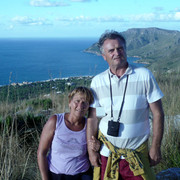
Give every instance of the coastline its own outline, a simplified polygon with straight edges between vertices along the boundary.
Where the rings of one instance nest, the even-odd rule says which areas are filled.
[[[128,58],[137,58],[137,60],[131,62],[138,64],[139,63],[140,64],[149,65],[150,63],[143,60],[142,59],[140,56],[130,56],[132,57],[128,56]],[[101,54],[99,50],[97,49],[93,49],[90,48],[86,49],[82,52],[93,54],[99,56],[101,56]],[[96,47],[97,47],[96,43],[95,46]]]
[[[151,64],[147,62],[140,59],[138,60],[133,61],[133,63],[142,64],[146,65],[150,65]]]
[[[62,80],[66,80],[68,81],[70,79],[75,79],[76,77],[76,79],[80,78],[78,79],[85,78],[91,78],[96,75],[96,74],[94,75],[89,75],[73,76],[69,76],[60,78],[56,78],[43,80],[31,81],[27,81],[13,82],[6,84],[2,84],[1,83],[0,88],[4,86],[15,86],[13,87],[18,86],[29,85],[35,83],[40,83],[53,81]],[[132,63],[142,65],[146,65],[150,64],[146,62],[141,60],[141,58],[137,56],[133,56],[131,57],[127,57],[129,58],[129,62]],[[92,54],[100,56],[100,53],[99,55],[94,53],[90,53]],[[132,58],[137,58],[135,59],[130,59]]]
[[[38,81],[29,82],[27,81],[19,82],[15,82],[8,84],[4,85],[0,85],[0,89],[1,87],[10,86],[15,86],[13,87],[20,86],[29,85],[39,83],[53,82],[58,81],[64,80],[68,82],[74,79],[78,80],[79,78],[79,80],[82,79],[90,79],[94,76],[87,75],[85,76],[73,76],[60,78],[56,78],[44,80]]]
[[[43,81],[29,82],[25,82],[19,85],[18,83],[15,85],[9,85],[1,86],[0,89],[0,100],[1,102],[5,102],[7,99],[8,97],[8,102],[15,102],[21,100],[25,100],[39,97],[40,96],[45,97],[49,97],[52,93],[55,94],[62,94],[66,92],[68,92],[78,86],[84,86],[89,87],[93,76],[80,76],[78,77],[56,78]]]

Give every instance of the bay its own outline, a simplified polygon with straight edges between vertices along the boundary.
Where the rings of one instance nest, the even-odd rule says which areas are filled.
[[[0,39],[0,85],[7,85],[11,83],[34,82],[40,81],[44,81],[50,79],[70,77],[89,76],[93,76],[103,71],[109,67],[106,61],[104,61],[102,57],[89,53],[85,53],[84,50],[89,47],[99,39],[93,38],[57,38],[49,39],[51,38],[35,39],[26,39]],[[132,57],[128,59],[129,63],[133,63],[138,58]],[[135,65],[141,66],[141,64],[137,64]]]

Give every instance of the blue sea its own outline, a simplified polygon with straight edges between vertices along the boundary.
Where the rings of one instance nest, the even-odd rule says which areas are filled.
[[[84,50],[89,47],[98,40],[94,38],[61,38],[53,39],[45,38],[43,39],[0,39],[0,85],[7,85],[11,83],[20,83],[24,81],[29,82],[45,81],[49,79],[70,77],[85,76],[93,76],[103,71],[109,67],[106,61],[104,61],[102,57],[89,53],[85,53]],[[133,58],[128,58],[129,63],[133,63],[137,58],[131,57]]]

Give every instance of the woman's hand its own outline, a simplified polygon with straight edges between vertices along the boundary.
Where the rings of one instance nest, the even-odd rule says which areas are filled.
[[[97,140],[93,135],[90,140],[88,140],[89,147],[93,150],[93,151],[98,152],[100,148],[100,142],[101,141]]]

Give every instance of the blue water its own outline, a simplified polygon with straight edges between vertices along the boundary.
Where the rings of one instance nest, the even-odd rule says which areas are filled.
[[[42,81],[49,79],[69,77],[76,76],[90,76],[95,75],[103,71],[108,68],[108,64],[103,59],[101,56],[97,56],[93,54],[83,52],[83,50],[89,47],[98,40],[94,38],[85,38],[81,39],[77,38],[71,39],[64,39],[59,39],[0,39],[0,85],[6,85],[15,82],[21,82],[25,81],[29,82]],[[128,58],[128,61],[131,63],[138,58]]]

